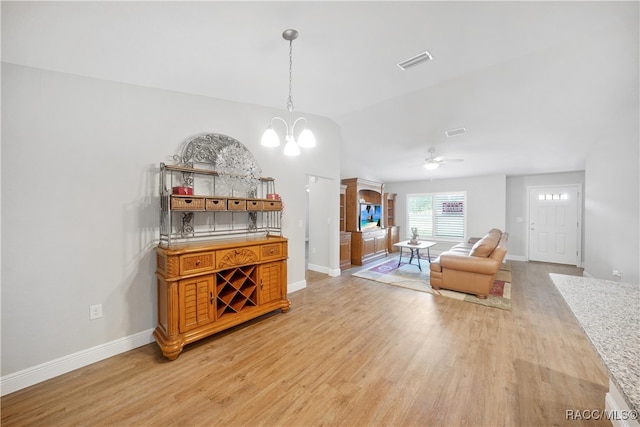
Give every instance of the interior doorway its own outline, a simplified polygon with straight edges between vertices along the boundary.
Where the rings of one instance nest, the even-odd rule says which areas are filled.
[[[528,260],[565,264],[581,266],[581,238],[582,232],[581,209],[581,184],[558,186],[534,187],[529,188]]]
[[[306,192],[305,251],[306,269],[329,274],[332,270],[332,258],[335,252],[332,245],[336,245],[332,228],[332,212],[336,210],[338,202],[332,194],[335,184],[334,179],[311,175],[307,175]]]

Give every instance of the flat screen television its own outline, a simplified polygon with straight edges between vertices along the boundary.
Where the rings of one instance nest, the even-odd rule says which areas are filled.
[[[381,228],[381,215],[382,209],[381,205],[377,204],[360,203],[360,230],[363,230],[373,228]]]

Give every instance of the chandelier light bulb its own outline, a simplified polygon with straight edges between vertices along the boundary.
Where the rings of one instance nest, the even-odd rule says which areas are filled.
[[[287,139],[287,141],[284,148],[284,155],[289,156],[296,156],[300,154],[300,149],[294,138],[291,136],[287,136],[286,141]]]
[[[271,127],[266,130],[265,131],[261,139],[261,144],[266,147],[276,147],[280,145],[280,140],[277,134],[274,129]]]
[[[300,147],[307,148],[315,147],[316,143],[316,142],[315,138],[313,134],[310,130],[305,128],[300,134],[298,138],[298,144]]]

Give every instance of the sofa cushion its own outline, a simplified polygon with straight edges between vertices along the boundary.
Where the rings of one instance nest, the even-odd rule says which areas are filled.
[[[498,235],[499,238],[502,233],[502,231],[500,229],[494,228],[490,230],[486,233],[489,234],[494,235]]]
[[[498,244],[501,237],[495,233],[491,233],[484,236],[484,237],[474,244],[469,253],[470,256],[483,257],[489,257]]]
[[[458,243],[449,249],[449,251],[451,251],[464,252],[466,256],[472,248],[474,244],[466,243]]]

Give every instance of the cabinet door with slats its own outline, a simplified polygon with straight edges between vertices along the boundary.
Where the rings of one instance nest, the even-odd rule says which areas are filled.
[[[184,332],[214,321],[215,319],[215,299],[213,293],[213,275],[206,275],[190,279],[186,279],[179,282],[179,317],[180,332]]]
[[[260,286],[260,299],[259,304],[264,304],[281,298],[281,287],[282,273],[281,275],[282,262],[275,262],[271,263],[267,263],[260,266],[260,278],[259,282]]]

